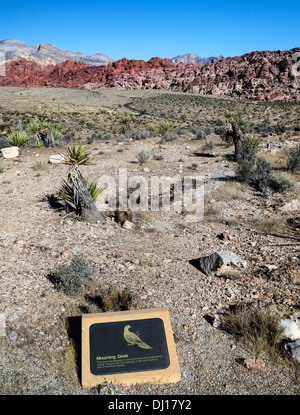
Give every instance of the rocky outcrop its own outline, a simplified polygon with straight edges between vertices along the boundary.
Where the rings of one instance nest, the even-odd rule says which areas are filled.
[[[99,89],[115,88],[120,89],[162,89],[183,92],[224,96],[246,99],[253,99],[263,101],[300,101],[300,76],[295,75],[293,69],[295,54],[300,53],[300,47],[289,51],[265,52],[254,52],[238,57],[223,59],[215,63],[202,66],[177,64],[177,67],[169,67],[158,70],[144,71],[133,75],[125,72],[98,86]]]
[[[98,90],[105,89],[154,89],[232,97],[239,99],[250,99],[264,101],[300,101],[300,77],[295,70],[295,56],[300,55],[300,47],[287,51],[273,51],[253,52],[238,57],[222,59],[217,62],[200,66],[190,63],[186,65],[182,63],[175,65],[168,59],[153,58],[148,61],[123,59],[110,63],[105,66],[89,66],[81,62],[68,61],[55,65],[48,65],[44,68],[36,62],[25,59],[14,60],[6,64],[6,77],[0,77],[0,86],[25,86],[30,87],[47,86]]]
[[[197,55],[191,53],[187,53],[185,54],[179,55],[175,57],[170,59],[172,63],[176,64],[180,63],[180,62],[184,64],[193,63],[197,65],[204,65],[208,63],[213,63],[225,58],[225,56],[223,55],[217,56],[213,56],[206,58],[202,58]]]

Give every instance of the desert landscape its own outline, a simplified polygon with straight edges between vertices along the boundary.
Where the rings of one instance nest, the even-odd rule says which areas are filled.
[[[0,84],[0,184],[1,216],[0,231],[0,313],[5,316],[5,333],[0,338],[0,394],[25,395],[299,395],[300,271],[300,153],[299,148],[300,126],[299,78],[291,75],[291,56],[298,50],[257,54],[236,58],[239,63],[262,59],[264,68],[257,77],[268,81],[254,85],[253,73],[248,69],[252,84],[238,92],[237,82],[231,84],[220,78],[222,70],[230,62],[224,59],[200,67],[158,60],[139,64],[137,76],[130,62],[118,73],[118,63],[89,67],[90,74],[100,69],[114,75],[103,85],[90,77],[82,82],[81,71],[87,73],[83,62],[66,62],[52,66],[51,74],[59,73],[59,83],[45,86],[32,67],[40,64],[24,58],[13,60]],[[80,316],[85,313],[168,307],[181,373],[181,382],[165,385],[141,384],[129,386],[108,384],[89,389],[82,389],[80,375]],[[62,193],[62,185],[67,183],[68,172],[75,164],[88,184],[94,179],[101,191],[103,175],[118,178],[119,170],[126,168],[129,176],[141,176],[147,180],[159,176],[202,176],[204,185],[203,220],[188,222],[186,211],[101,211],[105,218],[94,222],[82,221],[72,194]],[[168,71],[176,72],[177,79],[187,79],[187,71],[216,74],[220,81],[218,89],[189,89],[169,88],[170,83],[146,89],[144,79],[158,83],[157,71],[168,78]],[[79,67],[77,86],[65,84],[71,80],[64,68],[74,68]],[[282,69],[281,82],[270,82],[275,79],[276,65]],[[18,146],[18,151],[10,157],[3,149]],[[96,207],[103,196],[100,190],[94,199]],[[216,264],[215,258],[222,258],[222,263]],[[20,72],[26,75],[20,83]]]

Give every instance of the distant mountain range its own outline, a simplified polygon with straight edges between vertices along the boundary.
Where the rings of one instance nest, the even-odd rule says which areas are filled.
[[[9,60],[16,57],[25,56],[30,56],[39,61],[50,59],[56,64],[61,63],[67,60],[80,61],[88,65],[103,65],[115,61],[110,57],[99,53],[89,56],[79,52],[76,53],[61,49],[49,44],[42,43],[28,48],[25,42],[16,40],[5,40],[0,42],[0,61],[5,60]]]
[[[61,49],[49,44],[43,43],[34,46],[28,47],[24,41],[21,41],[8,39],[6,40],[0,41],[0,61],[4,60],[8,60],[22,56],[32,57],[38,61],[48,61],[54,64],[62,63],[67,60],[80,61],[88,65],[92,65],[93,66],[106,64],[114,61],[114,59],[108,56],[99,53],[89,56],[79,52],[76,53]],[[191,53],[183,54],[170,59],[173,64],[177,64],[181,62],[184,64],[193,63],[197,65],[204,65],[207,63],[213,63],[225,58],[223,55],[203,58]]]
[[[182,54],[170,59],[172,63],[177,64],[181,62],[184,64],[193,63],[197,65],[204,65],[208,63],[213,63],[225,58],[225,56],[224,55],[208,57],[209,58],[202,58],[197,55],[190,53],[186,53],[188,54]]]

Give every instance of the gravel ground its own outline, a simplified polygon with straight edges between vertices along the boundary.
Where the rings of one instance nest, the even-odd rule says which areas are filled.
[[[98,142],[88,146],[94,157],[94,165],[82,167],[83,176],[117,175],[119,167],[126,167],[131,174],[152,175],[197,174],[206,176],[204,221],[186,224],[184,216],[159,212],[142,214],[134,230],[127,230],[110,220],[108,226],[63,220],[57,211],[49,206],[45,196],[56,192],[62,179],[66,177],[68,165],[47,163],[51,154],[65,153],[66,148],[52,149],[24,149],[18,159],[0,161],[5,170],[0,176],[1,221],[0,226],[0,311],[6,318],[6,336],[0,336],[0,394],[76,394],[162,395],[166,394],[191,395],[293,395],[299,393],[299,370],[291,365],[276,363],[263,353],[264,368],[251,372],[239,362],[253,356],[232,337],[212,323],[232,305],[256,305],[288,316],[299,310],[300,302],[299,284],[300,280],[299,266],[295,259],[299,258],[299,247],[285,224],[287,218],[296,217],[299,211],[284,210],[290,200],[299,198],[299,187],[288,193],[265,199],[249,188],[235,187],[225,179],[233,175],[232,165],[222,156],[229,150],[219,146],[216,158],[193,158],[192,154],[200,145],[195,141],[161,144],[154,138],[143,142]],[[75,254],[92,261],[98,272],[98,283],[100,287],[116,286],[120,291],[126,287],[138,295],[136,305],[138,309],[164,307],[169,309],[182,378],[179,383],[167,385],[142,384],[129,387],[111,386],[87,390],[82,388],[72,338],[76,333],[67,329],[66,320],[87,311],[87,301],[81,296],[71,297],[55,289],[47,277],[59,264],[68,263]],[[190,261],[204,255],[225,249],[233,251],[247,261],[248,265],[239,278],[208,277],[191,265]],[[164,155],[163,159],[140,166],[134,162],[136,154],[147,145],[154,147]],[[287,231],[270,234],[256,230],[252,222],[282,221]],[[278,267],[270,274],[265,267],[266,263]],[[216,236],[228,232],[230,238],[224,241]],[[197,172],[193,172],[190,167],[193,162],[198,162]]]

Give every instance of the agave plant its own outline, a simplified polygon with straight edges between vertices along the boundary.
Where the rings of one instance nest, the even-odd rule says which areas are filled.
[[[75,164],[79,165],[86,164],[91,164],[89,163],[90,157],[90,152],[87,152],[82,144],[77,148],[76,147],[76,142],[74,142],[74,144],[73,148],[69,147],[67,151],[67,155],[63,157],[68,164]]]
[[[25,145],[29,139],[29,136],[24,132],[16,131],[12,131],[14,132],[11,132],[6,135],[7,139],[7,140],[12,146],[16,146],[21,147]]]

